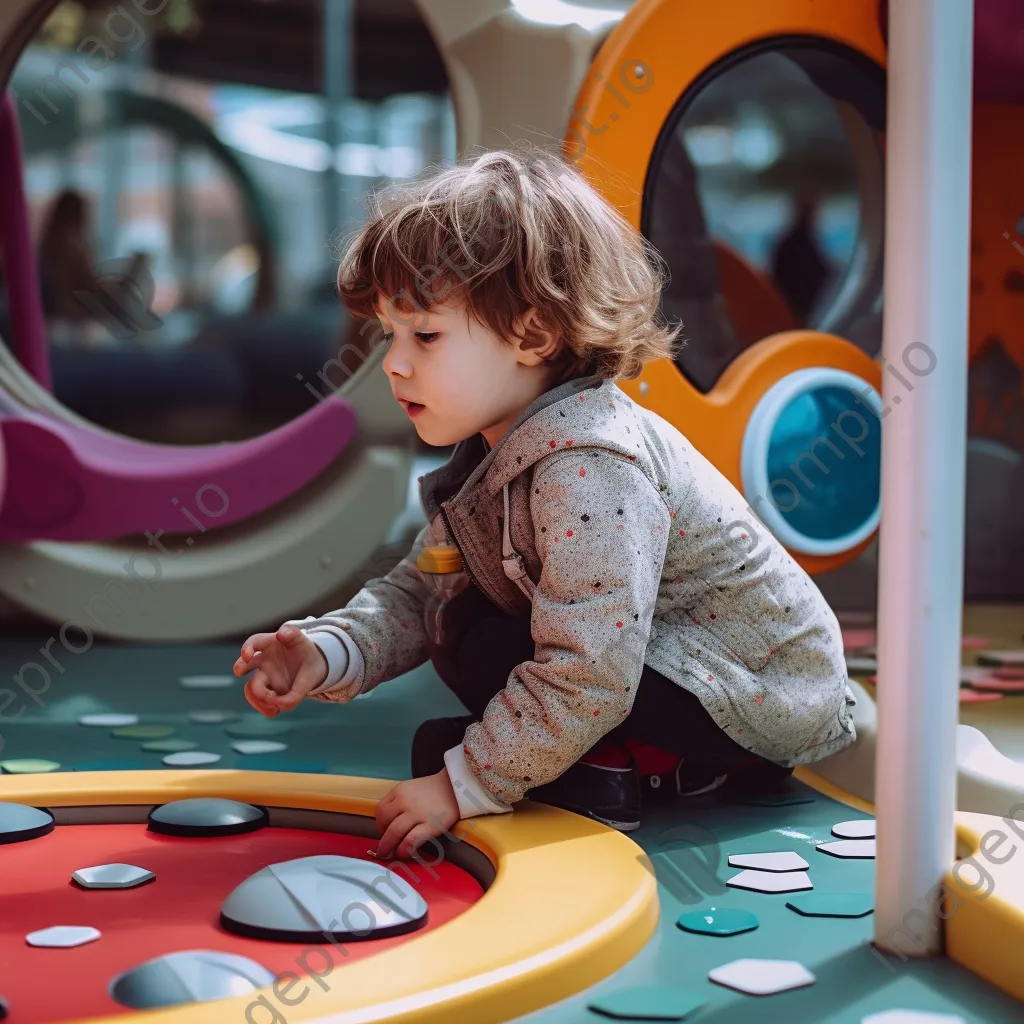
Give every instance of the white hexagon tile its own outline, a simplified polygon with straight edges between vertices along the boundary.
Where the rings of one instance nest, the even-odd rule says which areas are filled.
[[[813,984],[816,980],[814,975],[799,962],[767,959],[739,959],[709,971],[709,979],[721,985],[752,995],[769,995]]]

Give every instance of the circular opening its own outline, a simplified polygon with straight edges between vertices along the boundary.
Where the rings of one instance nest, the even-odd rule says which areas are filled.
[[[847,551],[869,537],[877,529],[880,517],[881,436],[882,400],[873,387],[850,373],[815,367],[785,377],[766,393],[749,419],[740,462],[745,496],[757,514],[787,548],[806,554],[829,555]]]
[[[672,278],[663,295],[663,311],[670,320],[682,319],[686,343],[677,360],[682,371],[700,390],[709,391],[724,369],[745,346],[779,331],[805,327],[845,336],[873,356],[880,350],[884,173],[880,145],[885,113],[884,72],[857,52],[824,40],[779,38],[742,49],[711,67],[682,95],[665,125],[649,167],[641,229],[668,262]]]
[[[124,998],[131,989],[113,982],[153,960],[187,950],[214,950],[255,962],[277,976],[290,971],[311,980],[310,971],[331,964],[331,956],[308,956],[311,949],[336,950],[335,965],[354,963],[436,929],[470,910],[482,897],[487,886],[452,858],[424,857],[432,870],[403,871],[399,876],[429,905],[429,914],[421,929],[405,937],[342,937],[345,922],[364,929],[367,921],[359,903],[335,903],[327,917],[334,922],[318,941],[254,938],[220,924],[220,913],[233,891],[271,864],[324,855],[367,860],[368,829],[357,822],[352,830],[330,819],[349,817],[293,808],[273,810],[276,826],[241,835],[202,839],[156,835],[148,831],[145,821],[132,820],[131,808],[105,818],[99,810],[87,808],[58,809],[61,820],[40,844],[32,841],[5,845],[4,855],[12,870],[0,884],[6,907],[27,878],[33,879],[33,906],[24,905],[20,920],[1,946],[8,969],[3,994],[18,1017],[26,1022],[61,1021],[84,1015],[104,1019],[142,1003]],[[75,947],[75,985],[37,985],[41,969],[62,970],[68,950],[32,948],[22,936],[51,922],[86,922],[99,930],[102,939]],[[71,882],[75,872],[88,866],[127,863],[150,870],[156,877],[129,891],[89,890]],[[397,901],[396,888],[381,884],[378,897]],[[185,1003],[180,998],[148,1006]],[[216,843],[217,854],[211,856],[210,842]]]
[[[250,4],[244,14],[232,3],[198,13],[187,3],[135,5],[117,9],[76,2],[37,5],[37,27],[22,53],[0,53],[0,66],[13,68],[10,83],[22,139],[23,167],[33,238],[29,257],[40,271],[53,395],[27,388],[20,401],[145,441],[182,445],[244,440],[282,427],[353,377],[373,341],[359,336],[338,302],[334,285],[337,243],[361,224],[365,193],[384,180],[409,177],[429,164],[452,162],[455,155],[454,119],[443,61],[413,0],[347,14],[345,5]],[[0,289],[0,335],[13,353],[11,305]]]

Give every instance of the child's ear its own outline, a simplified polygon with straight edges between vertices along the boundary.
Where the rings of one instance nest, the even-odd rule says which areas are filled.
[[[559,350],[559,331],[548,328],[542,321],[535,307],[531,307],[516,321],[515,328],[517,339],[515,343],[518,350],[519,362],[529,366],[539,365],[551,359]]]

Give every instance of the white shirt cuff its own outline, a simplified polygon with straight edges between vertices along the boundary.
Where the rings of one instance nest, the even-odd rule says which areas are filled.
[[[463,746],[460,744],[445,752],[444,758],[450,781],[457,799],[461,820],[483,814],[507,813],[512,811],[511,805],[498,801],[479,782],[471,772],[466,762]]]
[[[328,671],[326,679],[316,688],[310,692],[308,696],[317,695],[329,689],[351,687],[362,675],[364,666],[361,653],[353,640],[345,634],[339,635],[332,631],[307,632],[307,638],[320,649],[327,661]]]

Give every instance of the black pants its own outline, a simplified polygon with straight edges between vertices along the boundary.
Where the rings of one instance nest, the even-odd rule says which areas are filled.
[[[504,613],[474,586],[469,587],[445,608],[445,628],[455,640],[443,648],[431,648],[431,660],[439,676],[479,722],[488,703],[505,686],[512,670],[524,661],[534,660],[535,648],[528,617],[513,617]],[[788,774],[787,770],[745,750],[720,729],[695,696],[645,664],[630,715],[597,743],[594,748],[610,743],[623,746],[627,739],[657,747],[692,763],[725,773],[749,765],[756,773],[759,766],[771,766],[773,773]]]

